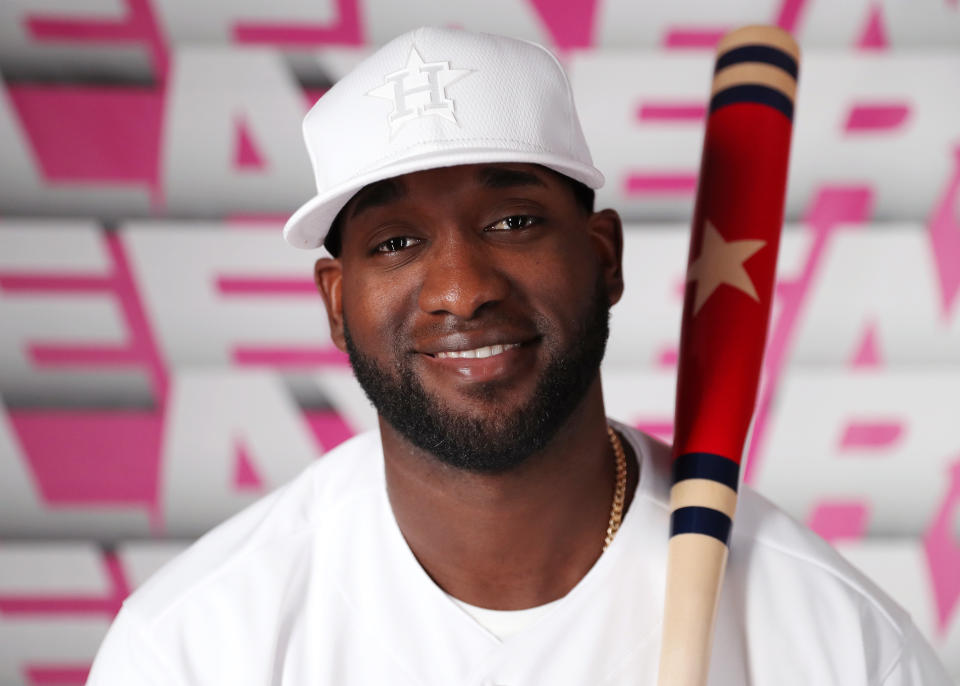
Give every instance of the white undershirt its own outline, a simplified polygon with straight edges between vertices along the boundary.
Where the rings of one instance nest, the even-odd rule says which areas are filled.
[[[518,610],[495,610],[477,607],[464,602],[448,594],[449,598],[487,630],[498,638],[504,640],[530,626],[563,598],[545,604],[530,608]]]

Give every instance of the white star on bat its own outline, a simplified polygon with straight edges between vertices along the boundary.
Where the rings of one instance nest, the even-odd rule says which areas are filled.
[[[753,283],[743,266],[744,262],[766,245],[766,241],[758,240],[746,240],[726,241],[711,222],[707,221],[699,257],[688,267],[687,282],[697,281],[694,314],[698,313],[701,308],[718,287],[724,284],[734,287],[759,302],[759,298]]]

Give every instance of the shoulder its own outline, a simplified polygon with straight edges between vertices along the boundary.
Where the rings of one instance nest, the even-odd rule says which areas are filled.
[[[376,432],[369,432],[352,438],[320,458],[292,481],[262,498],[210,531],[164,567],[127,599],[125,606],[149,624],[159,622],[191,598],[208,595],[212,590],[232,589],[242,594],[246,584],[256,584],[259,596],[266,592],[263,582],[267,577],[278,586],[298,575],[309,562],[310,550],[309,540],[327,519],[359,495],[379,487],[382,482],[382,461],[379,437]]]
[[[343,530],[333,522],[343,518],[352,506],[383,490],[382,456],[378,434],[370,433],[355,437],[324,456],[291,481],[213,529],[158,572],[126,600],[97,655],[88,684],[177,685],[188,675],[198,683],[266,683],[276,667],[277,651],[288,649],[278,644],[304,632],[305,606],[319,564],[325,563],[327,553],[317,540]]]
[[[732,571],[740,571],[740,565],[755,567],[760,564],[775,567],[779,573],[795,574],[833,584],[861,598],[881,615],[888,616],[895,623],[905,617],[904,612],[872,582],[850,564],[828,543],[774,504],[747,484],[741,484],[729,543]],[[638,431],[627,429],[634,445],[643,453],[642,465],[653,473],[646,474],[646,495],[669,511],[670,468],[671,454],[669,445]]]
[[[836,683],[839,674],[845,674],[848,684],[940,684],[941,668],[907,613],[868,578],[844,559],[831,545],[744,483],[740,488],[730,541],[727,568],[719,603],[715,652],[748,655],[752,663],[750,668],[755,677],[782,678],[784,669],[794,670],[792,678],[803,677],[802,683]],[[648,469],[646,495],[669,513],[671,447],[642,433],[626,429],[635,447],[642,451],[642,468]],[[930,680],[897,680],[897,675],[911,670],[929,676]]]
[[[872,581],[842,557],[832,546],[746,485],[741,490],[731,541],[727,572],[719,615],[742,630],[743,642],[762,648],[754,656],[756,672],[779,673],[789,655],[791,669],[802,674],[804,683],[836,683],[893,686],[897,684],[948,684],[945,671],[924,638],[918,633],[909,614]],[[719,640],[737,644],[733,635]]]

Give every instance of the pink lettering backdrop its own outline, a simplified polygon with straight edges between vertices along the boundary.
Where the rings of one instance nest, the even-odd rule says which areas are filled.
[[[81,684],[107,626],[126,594],[195,537],[293,475],[346,438],[374,424],[374,415],[330,338],[310,273],[314,255],[287,247],[278,236],[283,217],[311,193],[309,164],[300,144],[299,120],[313,101],[372,47],[417,24],[432,23],[509,33],[553,46],[568,66],[588,140],[609,182],[598,199],[627,218],[626,297],[615,309],[604,375],[609,414],[667,438],[672,430],[673,387],[689,214],[695,189],[713,45],[726,29],[749,22],[775,23],[793,32],[804,47],[788,205],[771,335],[745,479],[829,540],[908,608],[960,682],[960,62],[960,3],[950,0],[828,2],[823,0],[637,2],[633,0],[496,0],[480,5],[411,0],[400,10],[390,0],[216,0],[50,0],[0,4],[0,509],[0,684]]]

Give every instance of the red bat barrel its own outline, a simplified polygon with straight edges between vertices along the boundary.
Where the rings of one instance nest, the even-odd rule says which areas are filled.
[[[669,545],[663,638],[659,677],[659,686],[704,686],[707,677],[717,596],[723,575],[745,441],[755,404],[768,323],[784,207],[799,50],[788,33],[774,27],[750,26],[732,32],[720,40],[709,108],[691,239],[680,346],[673,452],[673,486],[671,492],[671,537]]]

